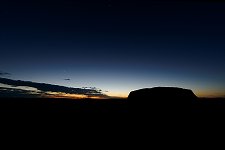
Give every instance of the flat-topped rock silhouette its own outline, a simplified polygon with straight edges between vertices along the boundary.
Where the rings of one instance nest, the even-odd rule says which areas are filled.
[[[153,88],[149,88],[141,89],[130,92],[128,99],[161,99],[170,99],[168,98],[175,99],[195,99],[198,97],[191,91],[193,90],[186,89],[175,87],[155,87]]]
[[[130,92],[128,99],[131,110],[137,112],[150,112],[148,111],[155,112],[167,112],[165,113],[171,112],[184,111],[182,112],[190,111],[190,107],[191,103],[197,99],[197,97],[192,91],[192,90],[175,87],[155,87],[153,88],[149,88],[141,89]]]

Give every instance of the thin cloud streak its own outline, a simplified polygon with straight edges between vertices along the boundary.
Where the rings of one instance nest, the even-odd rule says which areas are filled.
[[[11,74],[6,72],[0,71],[0,76],[11,76]]]

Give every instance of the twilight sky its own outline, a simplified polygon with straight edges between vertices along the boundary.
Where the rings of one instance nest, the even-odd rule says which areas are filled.
[[[161,86],[175,86],[192,89],[197,96],[225,96],[225,3],[220,2],[172,1],[164,1],[156,0],[152,1],[130,0],[80,0],[29,1],[8,0],[0,2],[0,71],[12,74],[7,78],[37,82],[54,84],[72,87],[96,87],[108,92],[105,93],[112,96],[127,96],[131,90],[148,87]]]

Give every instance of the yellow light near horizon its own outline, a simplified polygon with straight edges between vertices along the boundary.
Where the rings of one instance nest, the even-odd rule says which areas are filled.
[[[87,98],[96,99],[105,99],[103,97],[97,96],[93,96],[81,94],[70,94],[58,92],[48,92],[47,95],[48,93],[48,97],[53,98],[62,98],[77,99],[83,99]]]
[[[199,97],[213,98],[220,97],[225,97],[225,91],[219,90],[214,90],[208,89],[210,90],[199,90],[194,93]]]
[[[129,93],[124,93],[112,92],[108,92],[107,95],[113,97],[123,98],[127,98]]]

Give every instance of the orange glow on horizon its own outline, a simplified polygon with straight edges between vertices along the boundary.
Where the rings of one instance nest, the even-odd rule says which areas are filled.
[[[225,97],[225,91],[221,90],[218,90],[214,89],[216,90],[209,89],[207,90],[198,90],[194,92],[197,96],[201,98],[201,97],[210,98]]]
[[[129,93],[124,93],[112,92],[108,92],[107,95],[111,97],[120,98],[127,98]]]
[[[62,98],[77,99],[84,99],[88,98],[95,99],[106,99],[104,97],[98,96],[93,96],[81,94],[67,94],[65,93],[51,92],[46,93],[49,95],[46,97],[55,98]]]

